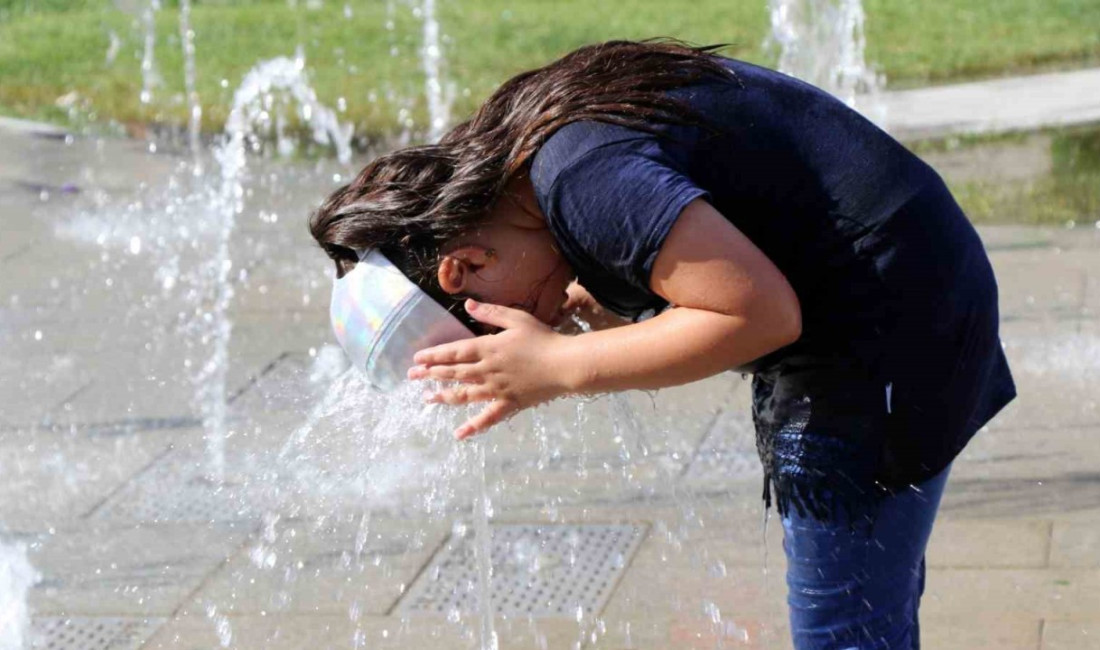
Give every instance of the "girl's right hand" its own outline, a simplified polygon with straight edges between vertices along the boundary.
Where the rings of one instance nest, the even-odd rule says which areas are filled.
[[[629,321],[604,308],[575,280],[566,290],[568,297],[562,308],[566,318],[558,328],[562,333],[575,334],[585,331],[576,323],[574,316],[588,324],[592,330],[603,330],[629,324]]]

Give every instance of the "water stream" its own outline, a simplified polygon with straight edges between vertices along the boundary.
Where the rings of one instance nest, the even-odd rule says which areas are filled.
[[[768,0],[771,30],[765,46],[778,50],[778,69],[828,91],[852,106],[879,91],[883,85],[881,77],[867,65],[864,55],[865,46],[864,29],[865,15],[861,0]]]
[[[429,123],[428,141],[433,143],[438,141],[444,134],[449,120],[449,104],[444,97],[444,88],[441,77],[441,65],[443,58],[439,25],[435,15],[435,0],[422,0],[420,8],[423,31],[423,43],[421,49],[422,66],[425,74],[425,93],[428,107]]]
[[[193,163],[195,176],[201,175],[202,169],[200,133],[202,116],[203,112],[196,86],[195,41],[195,33],[191,26],[191,0],[179,0],[180,35],[184,59],[184,71],[185,91],[188,104],[188,141]]]
[[[26,548],[19,544],[6,543],[0,538],[0,650],[22,650],[29,646],[29,628],[30,620],[27,594],[39,577],[27,558]]]
[[[275,125],[280,152],[290,148],[283,144],[287,139],[281,117],[287,100],[298,106],[298,117],[311,128],[314,140],[320,145],[333,145],[340,163],[350,162],[352,126],[339,123],[335,112],[319,102],[305,75],[305,61],[300,55],[293,59],[281,57],[259,63],[246,74],[234,96],[223,143],[213,151],[220,170],[220,187],[217,198],[215,247],[204,274],[213,290],[212,302],[203,317],[204,329],[202,336],[212,342],[213,353],[197,376],[198,399],[204,418],[211,477],[218,481],[224,479],[227,400],[228,347],[233,327],[227,312],[233,295],[230,273],[233,266],[229,248],[237,216],[244,208],[247,150],[261,148],[256,127]]]
[[[486,446],[488,442],[484,440],[478,440],[471,443],[472,471],[477,482],[473,514],[475,537],[475,549],[478,577],[478,608],[480,616],[480,638],[481,650],[497,650],[499,645],[494,623],[494,610],[492,594],[492,533],[490,527],[493,511],[486,472]]]
[[[155,60],[156,34],[156,27],[155,22],[156,14],[160,9],[160,0],[148,0],[148,5],[142,10],[142,23],[144,31],[143,48],[143,53],[141,65],[142,79],[142,88],[139,98],[142,104],[149,104],[153,100],[153,89],[161,84],[161,80],[157,71]]]

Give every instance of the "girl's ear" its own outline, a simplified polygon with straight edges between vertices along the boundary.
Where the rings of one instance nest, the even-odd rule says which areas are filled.
[[[438,281],[441,288],[448,294],[456,294],[460,293],[465,289],[466,281],[469,271],[465,262],[451,255],[445,255],[440,263],[438,270]]]
[[[469,282],[473,274],[495,262],[495,257],[492,249],[470,245],[455,249],[444,255],[440,262],[437,277],[440,286],[447,294],[457,294],[469,290]]]

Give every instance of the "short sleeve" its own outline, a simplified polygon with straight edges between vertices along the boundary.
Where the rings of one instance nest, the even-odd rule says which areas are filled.
[[[683,209],[694,199],[709,195],[682,172],[653,137],[611,142],[589,150],[559,169],[552,184],[541,198],[551,232],[565,249],[564,253],[582,266],[592,266],[643,291],[649,291],[649,281],[653,265],[666,237]]]

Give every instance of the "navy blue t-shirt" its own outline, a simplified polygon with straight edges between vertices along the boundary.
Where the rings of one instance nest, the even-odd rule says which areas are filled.
[[[713,205],[773,261],[794,288],[802,309],[802,337],[795,343],[754,362],[753,390],[757,443],[765,469],[765,496],[775,489],[780,510],[793,506],[826,517],[838,503],[855,509],[892,489],[931,478],[950,463],[972,435],[1016,395],[999,340],[996,283],[981,241],[935,171],[856,112],[823,91],[781,73],[723,58],[733,75],[673,91],[713,127],[656,125],[657,134],[591,121],[574,122],[558,130],[540,147],[531,165],[531,180],[551,231],[582,285],[603,305],[632,318],[668,305],[649,289],[650,274],[661,245],[684,207],[698,197]]]

